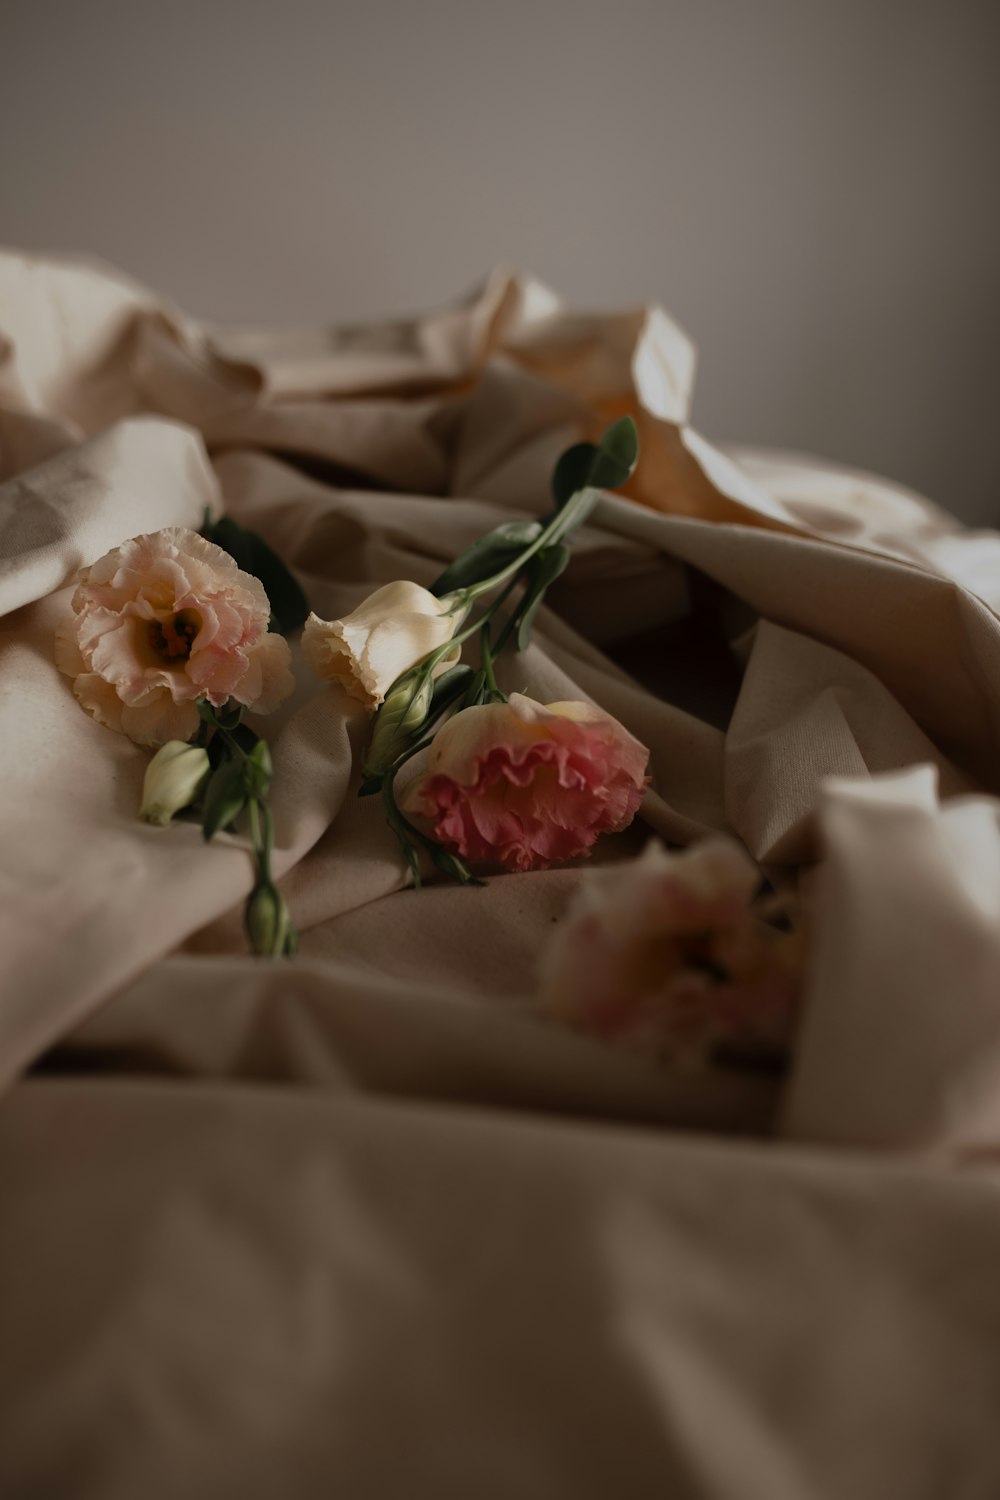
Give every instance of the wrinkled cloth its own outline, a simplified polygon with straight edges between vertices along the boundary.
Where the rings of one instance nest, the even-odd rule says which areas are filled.
[[[0,269],[0,1494],[80,1497],[405,1495],[412,1500],[686,1495],[768,1500],[984,1497],[1000,1494],[1000,619],[1000,535],[967,532],[938,507],[889,483],[801,457],[713,447],[686,422],[695,360],[688,338],[658,309],[582,317],[534,280],[500,269],[467,301],[429,317],[363,328],[277,332],[208,328],[106,267],[7,255]],[[595,859],[631,859],[652,835],[683,845],[714,829],[736,835],[779,889],[800,892],[812,939],[801,1017],[786,1074],[671,1071],[572,1034],[538,1013],[537,967],[586,867],[500,875],[470,890],[433,881],[416,892],[375,799],[357,799],[364,708],[299,665],[296,695],[258,726],[273,748],[277,871],[302,940],[296,960],[271,964],[244,958],[239,913],[253,876],[245,838],[136,820],[148,753],[84,716],[52,655],[78,570],[130,536],[224,512],[259,530],[296,571],[321,619],[344,617],[376,587],[402,577],[424,586],[486,528],[546,510],[548,477],[561,449],[628,412],[638,421],[642,459],[625,493],[601,498],[521,657],[500,659],[500,684],[540,701],[592,700],[650,749],[652,783],[633,828],[600,841]]]

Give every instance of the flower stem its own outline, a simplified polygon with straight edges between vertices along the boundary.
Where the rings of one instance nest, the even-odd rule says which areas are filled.
[[[271,881],[270,857],[273,845],[273,819],[268,803],[253,793],[248,800],[251,839],[254,849],[259,881]]]
[[[593,491],[585,488],[575,493],[557,513],[534,541],[509,564],[497,573],[459,591],[469,604],[481,595],[489,592],[509,578],[517,578],[527,561],[543,548],[560,540],[583,519],[592,502]]]
[[[498,687],[494,670],[494,654],[491,648],[490,639],[490,627],[489,620],[485,619],[481,625],[481,649],[482,665],[490,695],[492,700],[503,703],[508,701],[507,695]]]
[[[404,753],[384,775],[381,787],[386,820],[400,844],[412,874],[415,888],[421,888],[422,882],[417,854],[418,846],[426,851],[436,866],[451,878],[465,884],[483,884],[473,876],[464,862],[421,831],[403,814],[395,798],[394,783],[396,775],[405,763],[430,745],[433,739],[431,734]]]
[[[256,878],[245,907],[245,924],[253,949],[258,955],[270,957],[291,956],[297,951],[298,935],[290,921],[284,899],[274,886],[271,870],[271,857],[274,841],[274,822],[267,795],[270,783],[270,765],[261,776],[261,767],[239,742],[231,731],[239,725],[242,709],[231,726],[223,724],[213,706],[203,701],[200,705],[203,728],[211,728],[221,736],[233,758],[249,769],[244,781]],[[261,916],[256,904],[262,895],[269,904],[269,915]]]

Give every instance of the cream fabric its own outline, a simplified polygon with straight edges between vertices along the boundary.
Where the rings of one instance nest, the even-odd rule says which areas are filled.
[[[405,1495],[420,1500],[686,1495],[768,1500],[984,1497],[1000,1494],[1000,1194],[1000,772],[1000,537],[968,534],[929,503],[883,482],[798,457],[716,450],[686,425],[694,354],[661,311],[579,317],[539,284],[501,269],[464,305],[412,323],[283,334],[206,328],[105,268],[0,257],[0,1112],[0,1494],[80,1497]],[[355,798],[364,712],[301,670],[297,697],[266,721],[276,769],[277,864],[303,944],[295,963],[260,964],[243,957],[239,913],[251,876],[244,840],[144,827],[135,817],[147,754],[85,718],[52,661],[52,637],[78,568],[127,536],[224,509],[262,532],[300,573],[315,611],[330,619],[399,576],[427,585],[453,555],[498,520],[544,510],[550,467],[563,447],[628,410],[640,424],[643,458],[628,495],[602,499],[525,655],[502,663],[505,684],[542,699],[592,697],[651,747],[654,782],[634,829],[603,844],[600,859],[630,858],[653,832],[677,842],[729,828],[782,886],[801,884],[815,935],[803,1017],[788,1077],[671,1074],[568,1034],[534,1013],[537,958],[581,876],[577,868],[413,891],[375,801]]]

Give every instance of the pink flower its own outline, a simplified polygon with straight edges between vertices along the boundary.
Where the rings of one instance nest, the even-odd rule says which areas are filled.
[[[774,929],[758,919],[752,902],[761,880],[755,866],[738,843],[714,836],[686,851],[672,854],[654,843],[635,861],[588,873],[567,918],[544,956],[541,991],[546,1011],[606,1040],[675,1060],[702,1061],[721,1042],[756,1051],[781,1049],[788,1044],[800,986],[803,948],[801,934]]]
[[[56,633],[56,663],[73,680],[73,689],[82,706],[101,723],[145,745],[191,738],[198,726],[197,700],[205,699],[218,708],[230,698],[262,714],[273,710],[293,689],[289,647],[282,637],[268,632],[270,607],[260,581],[239,569],[228,553],[186,528],[169,528],[131,539],[83,571],[72,601],[73,612]]]
[[[517,693],[507,702],[465,709],[446,722],[431,745],[425,777],[406,791],[405,809],[430,819],[436,840],[469,861],[499,865],[511,870],[539,869],[588,854],[600,833],[621,830],[632,821],[646,788],[648,751],[613,718],[596,707],[578,702],[553,703],[545,707]]]

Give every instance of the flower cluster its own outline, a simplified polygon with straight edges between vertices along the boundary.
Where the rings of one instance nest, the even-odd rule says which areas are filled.
[[[378,793],[418,886],[427,860],[448,878],[470,883],[474,869],[522,872],[587,857],[600,836],[627,828],[648,786],[648,751],[612,716],[588,702],[541,703],[499,687],[493,663],[504,649],[523,650],[547,589],[569,562],[569,540],[604,489],[622,485],[637,462],[636,427],[626,417],[597,444],[580,443],[563,455],[553,476],[554,511],[540,520],[508,522],[472,545],[428,589],[408,580],[385,584],[341,620],[325,621],[310,612],[300,586],[262,538],[224,517],[196,531],[173,527],[124,542],[82,572],[55,649],[80,703],[98,722],[157,750],[145,773],[141,817],[162,827],[187,809],[197,809],[206,840],[247,818],[256,874],[243,916],[251,949],[261,956],[288,956],[296,951],[296,934],[272,873],[271,756],[266,742],[243,721],[244,711],[268,714],[294,689],[286,633],[303,626],[302,656],[319,678],[339,685],[372,715],[361,795]],[[721,1047],[773,1052],[787,1042],[799,981],[801,943],[796,936],[759,920],[756,868],[733,842],[714,838],[681,855],[652,846],[640,860],[616,864],[588,877],[543,966],[544,1006],[549,1013],[602,1038],[670,1058],[705,1057]],[[395,777],[413,759],[416,774],[397,799]],[[464,646],[479,645],[478,666],[462,661]]]
[[[622,830],[632,821],[646,788],[648,751],[606,712],[580,701],[542,705],[521,694],[506,695],[498,686],[493,661],[507,645],[523,650],[546,591],[569,561],[568,540],[599,498],[596,486],[621,485],[631,473],[638,455],[635,425],[627,418],[615,424],[598,444],[579,444],[560,459],[553,480],[556,511],[543,521],[507,523],[477,542],[449,566],[430,590],[405,580],[380,587],[350,615],[328,623],[311,614],[303,633],[303,655],[321,677],[338,682],[374,715],[362,793],[381,792],[387,816],[419,885],[421,852],[445,875],[467,883],[473,866],[524,872],[588,855],[599,834]],[[425,772],[396,800],[394,777],[410,759],[427,749]],[[462,647],[477,636],[482,660],[478,670],[461,662]],[[488,600],[481,617],[465,625],[478,602]]]
[[[307,610],[299,586],[262,539],[225,518],[214,524],[206,516],[205,534],[177,527],[131,538],[83,571],[56,639],[56,665],[72,678],[76,699],[98,722],[142,744],[160,746],[146,771],[140,817],[162,827],[185,809],[200,804],[205,839],[231,826],[248,810],[257,876],[244,915],[252,951],[268,957],[294,952],[295,932],[269,870],[273,830],[268,800],[273,772],[267,743],[241,722],[245,709],[264,715],[274,710],[294,689],[289,646],[275,629],[275,600],[280,601],[286,629],[300,626]],[[240,568],[234,552],[256,570]]]
[[[585,855],[600,834],[627,826],[645,790],[647,751],[607,714],[582,703],[537,704],[517,693],[509,700],[497,685],[492,659],[508,644],[523,650],[546,590],[569,561],[568,539],[596,503],[599,488],[624,483],[637,460],[637,436],[631,419],[622,419],[597,444],[580,443],[561,458],[553,478],[554,514],[542,521],[507,522],[455,559],[431,591],[409,581],[389,582],[343,620],[323,621],[310,611],[299,584],[262,538],[226,518],[205,520],[201,532],[175,527],[129,539],[83,570],[56,640],[56,659],[84,709],[101,724],[158,749],[147,770],[140,816],[161,827],[186,810],[198,808],[206,840],[248,818],[257,876],[244,915],[253,951],[271,957],[294,952],[295,934],[271,873],[273,829],[269,800],[273,771],[268,746],[243,720],[245,710],[266,715],[291,694],[294,684],[285,634],[303,625],[302,654],[319,678],[339,683],[374,715],[363,792],[378,791],[418,885],[421,853],[447,875],[464,882],[474,879],[466,862],[522,871]],[[431,747],[425,777],[408,789],[405,811],[394,796],[395,775],[414,755]],[[477,634],[483,661],[478,671],[461,662],[463,644]],[[490,623],[514,591],[519,591],[496,640]],[[468,614],[489,596],[480,619],[466,626]]]
[[[603,1040],[676,1062],[698,1062],[722,1052],[760,1058],[782,1054],[789,1042],[802,981],[803,943],[801,931],[770,924],[756,896],[761,878],[745,851],[731,839],[716,835],[683,852],[669,852],[652,843],[638,860],[587,873],[568,915],[543,958],[541,985],[543,1007],[549,1014]]]

